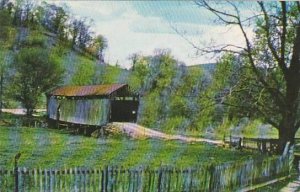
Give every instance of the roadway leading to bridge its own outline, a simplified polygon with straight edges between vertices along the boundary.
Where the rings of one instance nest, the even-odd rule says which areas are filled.
[[[114,122],[113,125],[114,127],[119,129],[121,132],[125,133],[130,136],[135,138],[142,137],[156,138],[172,140],[179,140],[187,142],[204,142],[212,144],[221,145],[225,144],[220,140],[214,140],[201,138],[182,136],[184,135],[172,135],[168,134],[148,128],[142,126],[134,123],[122,123]]]

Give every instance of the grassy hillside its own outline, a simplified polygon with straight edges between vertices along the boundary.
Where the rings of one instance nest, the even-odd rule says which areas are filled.
[[[125,83],[129,74],[128,70],[120,68],[119,66],[113,66],[107,63],[100,63],[99,60],[80,49],[78,47],[72,48],[67,44],[63,44],[59,43],[55,35],[50,36],[49,33],[43,33],[43,36],[48,39],[48,45],[49,49],[53,48],[56,53],[60,56],[61,63],[65,69],[64,81],[63,84],[66,85],[83,85],[100,84],[121,83]]]
[[[20,50],[17,45],[22,44],[30,47],[38,43],[43,44],[55,57],[55,59],[64,70],[62,81],[58,86],[65,85],[83,85],[102,84],[121,83],[125,83],[129,75],[129,71],[118,66],[113,66],[109,64],[100,64],[96,58],[84,52],[71,47],[69,44],[60,42],[54,34],[49,33],[44,30],[40,31],[24,28],[20,28],[14,27],[13,29],[16,31],[14,43],[10,46],[2,47],[0,45],[0,59],[3,59],[3,63],[0,62],[0,69],[5,65],[4,71],[3,100],[4,108],[13,108],[22,107],[20,103],[13,98],[14,93],[12,86],[13,78],[15,74],[15,64],[14,59],[18,54]],[[37,108],[44,108],[46,102],[43,95],[39,98],[40,102],[38,104]]]

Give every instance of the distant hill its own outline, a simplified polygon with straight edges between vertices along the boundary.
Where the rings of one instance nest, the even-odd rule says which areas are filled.
[[[204,77],[208,83],[211,82],[214,71],[216,69],[216,65],[218,64],[215,63],[207,63],[203,64],[199,64],[190,66],[187,67],[192,68],[201,68],[203,70],[204,76]]]
[[[201,68],[207,72],[211,73],[215,70],[216,66],[216,63],[206,63],[204,64],[200,64],[189,66],[187,67],[192,68],[196,68],[200,67]]]

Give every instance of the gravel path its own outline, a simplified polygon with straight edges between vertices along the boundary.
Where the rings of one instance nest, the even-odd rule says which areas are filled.
[[[173,140],[179,140],[189,142],[204,142],[218,145],[222,145],[223,143],[223,141],[219,140],[213,140],[200,138],[183,136],[181,135],[173,135],[162,133],[162,132],[151,129],[132,123],[119,123],[115,122],[114,124],[113,122],[113,126],[117,128],[123,132],[131,136],[136,138],[143,137],[155,138]]]

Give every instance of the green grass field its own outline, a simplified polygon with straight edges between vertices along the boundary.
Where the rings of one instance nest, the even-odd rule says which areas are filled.
[[[2,114],[2,120],[0,120],[0,168],[4,168],[9,169],[13,167],[14,156],[19,152],[22,154],[19,163],[20,166],[30,168],[68,168],[76,166],[89,167],[102,167],[108,165],[115,165],[130,168],[142,166],[158,167],[162,165],[169,165],[184,168],[212,162],[218,163],[248,159],[259,155],[252,152],[219,147],[213,145],[202,143],[187,143],[180,141],[173,141],[154,139],[133,139],[123,136],[111,136],[99,139],[78,135],[73,135],[63,130],[43,128],[22,127],[20,121],[24,122],[24,116],[17,116],[6,114]]]
[[[0,167],[5,168],[12,168],[14,155],[20,151],[22,154],[18,165],[30,168],[38,167],[45,168],[58,168],[79,166],[90,167],[98,167],[108,165],[115,165],[127,167],[147,166],[158,167],[161,165],[170,165],[180,167],[196,166],[198,164],[217,162],[233,161],[250,158],[254,155],[250,152],[242,152],[231,149],[226,149],[202,143],[185,143],[177,141],[170,141],[153,139],[135,140],[124,137],[111,137],[98,139],[76,135],[71,135],[65,132],[59,130],[44,128],[37,128],[0,126]]]

